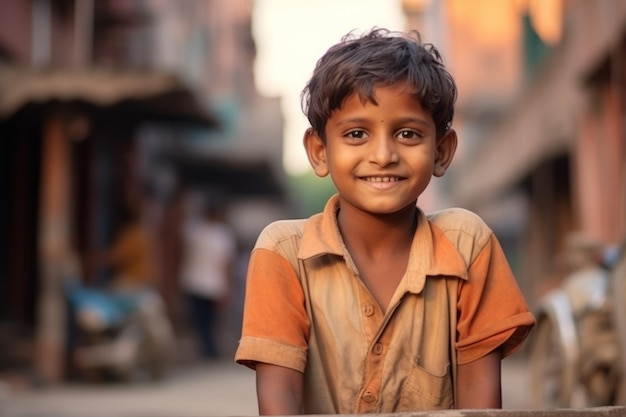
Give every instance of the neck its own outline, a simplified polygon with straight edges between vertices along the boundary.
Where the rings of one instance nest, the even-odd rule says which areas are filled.
[[[343,239],[349,250],[356,249],[372,254],[384,251],[394,252],[411,244],[417,225],[417,207],[409,206],[398,212],[387,214],[371,214],[356,210],[349,206],[345,205],[340,207],[338,215],[338,224]]]

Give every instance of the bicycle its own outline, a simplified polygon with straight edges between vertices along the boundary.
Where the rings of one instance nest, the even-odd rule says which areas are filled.
[[[536,309],[537,327],[529,342],[530,352],[531,396],[534,408],[574,408],[626,404],[626,301],[626,258],[623,244],[618,247],[605,248],[575,233],[569,239],[569,252],[571,271],[560,286],[547,293],[539,302]]]

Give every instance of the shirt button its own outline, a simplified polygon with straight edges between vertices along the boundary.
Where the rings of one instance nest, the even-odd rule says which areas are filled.
[[[366,392],[365,392],[362,398],[363,398],[363,400],[369,403],[374,402],[376,399],[375,395],[372,392],[368,391]]]
[[[368,317],[373,315],[374,313],[374,307],[370,304],[366,304],[363,308],[363,314]]]
[[[376,343],[373,348],[373,353],[377,355],[378,355],[382,354],[383,350],[383,345],[380,343]]]

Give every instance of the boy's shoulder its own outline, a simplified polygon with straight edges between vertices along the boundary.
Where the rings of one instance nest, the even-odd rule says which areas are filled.
[[[454,207],[432,212],[426,214],[426,216],[431,223],[433,223],[443,230],[444,229],[454,229],[463,230],[470,233],[472,230],[481,231],[486,229],[490,231],[489,227],[481,217],[472,211],[462,208]]]
[[[278,220],[271,223],[264,228],[257,239],[256,246],[258,248],[266,248],[271,249],[287,241],[294,240],[298,240],[302,238],[305,225],[310,219],[289,219],[287,220]]]
[[[426,214],[426,216],[430,223],[434,225],[442,231],[443,235],[453,243],[461,253],[466,252],[470,252],[474,254],[477,249],[481,249],[490,239],[493,233],[490,228],[480,216],[469,210],[461,208],[450,208]]]

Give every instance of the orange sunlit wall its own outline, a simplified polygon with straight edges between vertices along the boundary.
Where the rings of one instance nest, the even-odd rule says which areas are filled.
[[[447,53],[450,65],[458,84],[460,93],[459,102],[461,106],[468,100],[475,98],[507,99],[519,89],[523,68],[523,39],[522,16],[526,14],[530,16],[533,29],[545,44],[552,45],[561,41],[561,32],[562,0],[446,0],[445,5],[445,12],[448,18]]]
[[[448,0],[445,12],[449,20],[449,31],[447,35],[447,51],[449,63],[459,87],[459,105],[461,106],[467,101],[478,97],[498,99],[509,97],[517,88],[520,77],[522,55],[520,51],[521,43],[521,24],[518,11],[513,1],[493,0]]]

